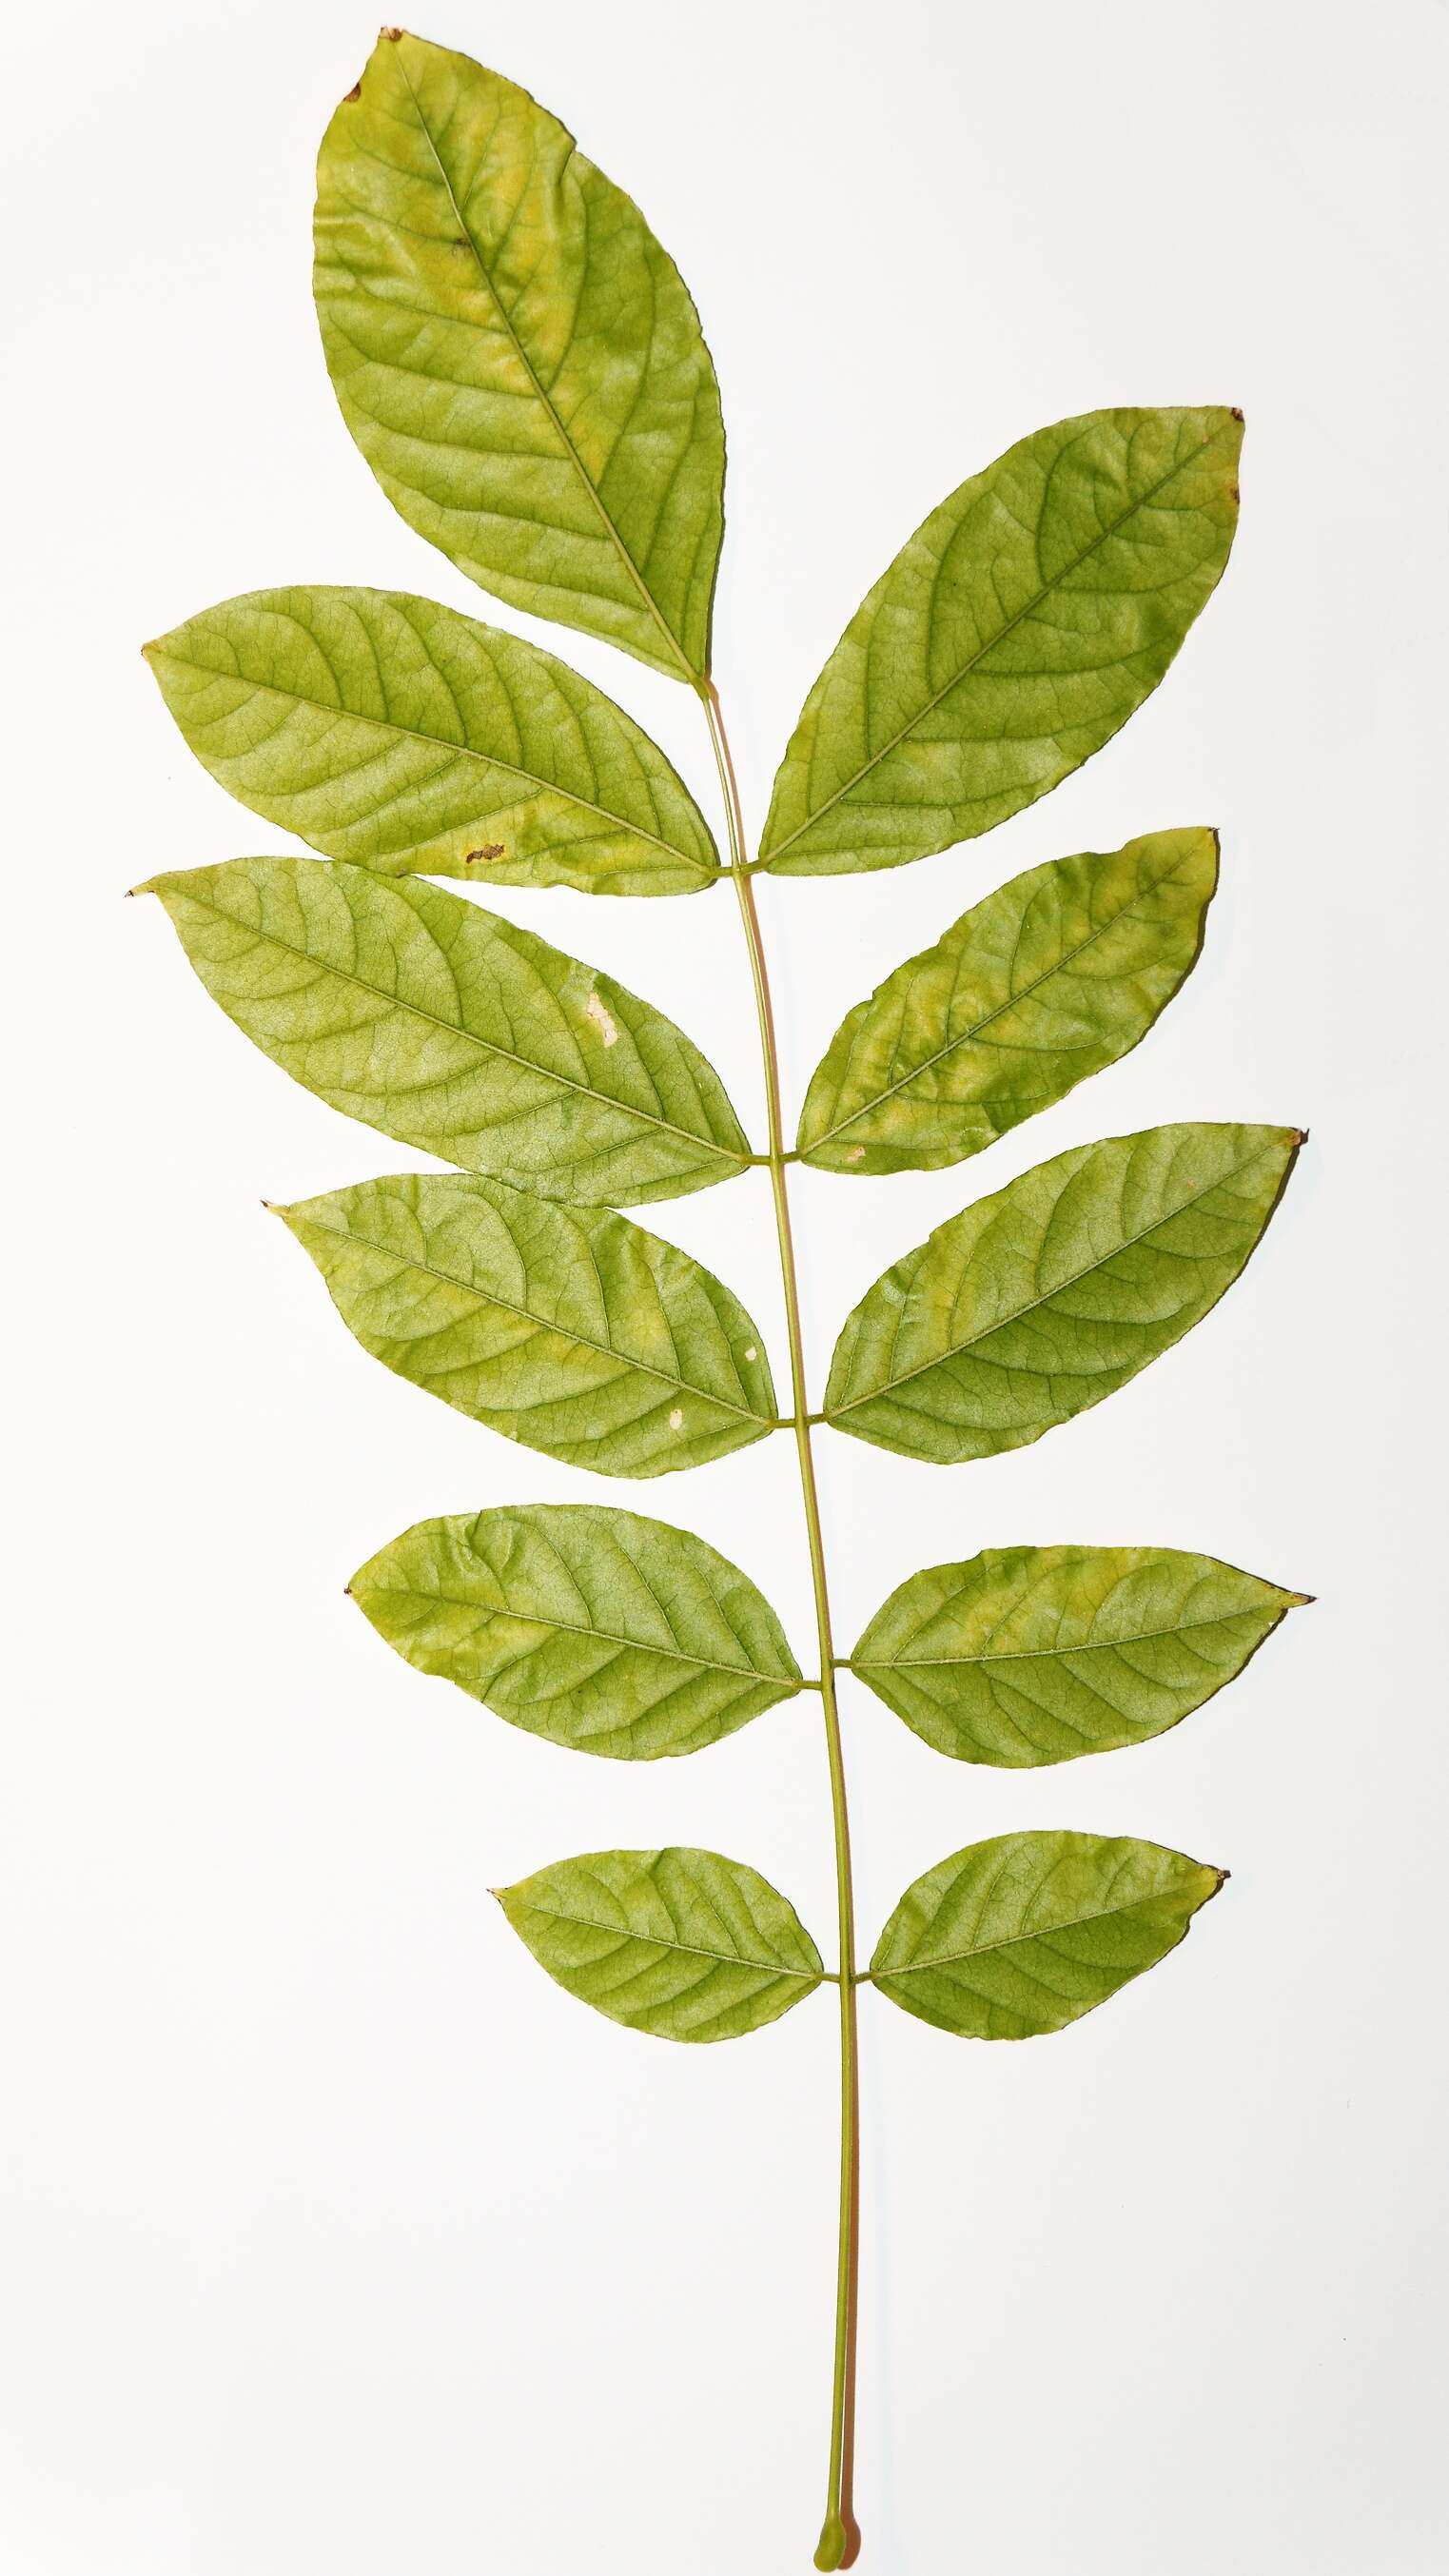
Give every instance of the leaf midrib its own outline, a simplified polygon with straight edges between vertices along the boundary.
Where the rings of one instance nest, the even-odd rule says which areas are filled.
[[[468,743],[460,743],[349,706],[318,700],[305,692],[251,679],[247,674],[216,671],[206,664],[190,660],[165,647],[157,647],[170,661],[211,678],[230,679],[244,678],[253,694],[274,697],[453,754],[508,773],[543,793],[555,795],[696,869],[710,880],[722,873],[718,866],[711,866],[628,818],[528,769]]]
[[[823,1981],[821,1972],[711,1950],[691,1943],[665,1939],[657,1934],[636,1931],[631,1927],[603,1922],[583,1914],[564,1911],[529,1899],[529,1910],[544,1916],[549,1920],[578,1925],[617,1935],[621,1941],[634,1941],[648,1947],[704,1958],[725,1966],[743,1966],[767,1975],[794,1977],[813,1986]]]
[[[940,1656],[896,1656],[884,1659],[855,1659],[850,1667],[858,1671],[911,1670],[963,1666],[1018,1660],[1055,1661],[1090,1653],[1116,1651],[1139,1644],[1192,1633],[1197,1629],[1220,1626],[1233,1619],[1265,1615],[1267,1606],[1245,1605],[1242,1610],[1222,1612],[1210,1617],[1179,1622],[1157,1630],[1132,1633],[1120,1639],[1096,1640],[1070,1647],[1055,1646]]]
[[[803,1686],[799,1678],[772,1674],[755,1665],[729,1663],[676,1646],[662,1646],[624,1633],[521,1610],[506,1602],[483,1612],[486,1618],[506,1617],[566,1635],[595,1639],[634,1651],[750,1682],[779,1686],[788,1694],[796,1694]],[[412,1597],[424,1602],[443,1602],[456,1609],[477,1612],[480,1604],[446,1591],[422,1592],[407,1587]],[[384,1587],[391,1592],[398,1587]]]
[[[656,1117],[572,1077],[557,1072],[482,1036],[458,1022],[450,1021],[416,1003],[399,997],[351,970],[318,958],[316,952],[281,937],[275,930],[244,923],[220,905],[187,888],[188,899],[202,905],[231,928],[251,930],[258,940],[266,942],[361,990],[390,1005],[393,1009],[417,1018],[543,1080],[597,1102],[639,1122],[646,1130],[657,1129],[660,1133],[679,1138],[702,1152],[712,1153],[743,1171],[750,1159],[662,1117]],[[429,927],[421,915],[413,915],[425,930]],[[597,1149],[612,1154],[618,1147]],[[489,918],[480,912],[480,923]],[[611,993],[619,990],[610,984]]]
[[[651,618],[669,645],[672,656],[693,684],[699,677],[660,610],[535,369],[490,276],[470,223],[465,216],[409,75],[400,45],[397,60],[419,125],[435,163],[451,207],[474,256],[478,271],[513,349],[545,411],[565,453]],[[570,137],[570,159],[577,155],[577,146]]]
[[[1070,576],[1166,486],[1215,443],[1218,432],[1213,432],[1149,487],[1051,582],[1046,584],[999,628],[986,644],[981,645],[943,686],[928,697],[899,730],[782,842],[763,853],[756,864],[763,867],[778,858],[856,788],[1019,624],[1029,617]]]
[[[873,1095],[847,1117],[838,1120],[800,1152],[804,1160],[931,1071],[934,1066],[963,1047],[973,1044],[992,1023],[1026,1000],[1055,976],[1064,973],[1092,944],[1115,928],[1145,895],[1155,893],[1178,873],[1183,861],[1172,862],[1145,887],[1139,886],[1110,916],[1018,990],[1011,993],[985,1016],[914,1064],[908,1072]],[[924,965],[944,948],[943,940],[912,963]],[[876,998],[864,1006],[868,1011]]]
[[[488,1290],[482,1290],[457,1275],[353,1229],[331,1225],[305,1211],[304,1203],[284,1211],[288,1217],[300,1216],[306,1224],[341,1241],[380,1254],[475,1299],[479,1305],[491,1305],[579,1347],[592,1350],[640,1374],[759,1425],[762,1431],[775,1428],[775,1419],[635,1358],[570,1326],[564,1326]],[[554,1401],[574,1402],[578,1398],[565,1396]]]
[[[1072,1286],[1174,1220],[1207,1190],[1226,1187],[1271,1150],[1264,1146],[1193,1191],[1179,1204],[1164,1211],[1136,1233],[1122,1238],[1110,1251],[1055,1283],[1050,1289],[991,1321],[983,1330],[947,1347],[921,1363],[866,1390],[845,1403],[829,1409],[824,1418],[832,1421],[865,1403],[894,1392],[899,1387],[957,1357],[1043,1305],[1049,1304]]]
[[[886,1977],[902,1977],[958,1964],[974,1958],[987,1956],[1050,1937],[1055,1934],[1115,1915],[1129,1913],[1180,1892],[1168,1887],[1149,1895],[1139,1895],[1119,1904],[1095,1908],[1036,1929],[974,1944],[964,1949],[945,1953],[929,1958],[914,1958],[903,1966],[872,1968],[870,1975],[873,1982]]]

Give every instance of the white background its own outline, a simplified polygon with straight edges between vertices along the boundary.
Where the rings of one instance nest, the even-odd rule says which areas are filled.
[[[920,1564],[1022,1540],[1157,1541],[1211,1552],[1315,1594],[1229,1693],[1151,1746],[1013,1777],[941,1762],[871,1700],[847,1711],[867,1943],[906,1880],[963,1841],[1027,1823],[1142,1833],[1232,1867],[1222,1899],[1160,1971],[1049,2046],[956,2044],[867,1997],[859,2511],[878,2576],[1429,2576],[1449,2559],[1442,2448],[1444,451],[1440,144],[1446,20],[1424,0],[1193,7],[433,0],[421,32],[459,43],[527,82],[629,188],[678,259],[701,304],[730,426],[719,671],[755,819],[807,683],[876,573],[926,509],[1041,422],[1116,401],[1237,402],[1248,416],[1242,532],[1228,577],[1161,691],[1107,751],[989,840],[889,876],[762,885],[793,1101],[844,1007],[1019,867],[1158,827],[1215,822],[1225,859],[1205,955],[1183,996],[1132,1058],[999,1146],[987,1166],[891,1181],[797,1183],[817,1391],[838,1321],[878,1270],[960,1204],[1071,1143],[1179,1116],[1298,1122],[1313,1129],[1288,1198],[1242,1285],[1188,1342],[1107,1406],[1001,1461],[952,1472],[822,1438],[829,1548],[844,1644]],[[319,1280],[260,1200],[289,1199],[416,1159],[343,1123],[251,1052],[188,972],[159,907],[121,899],[153,871],[284,846],[191,763],[138,653],[144,639],[229,593],[292,579],[410,587],[527,628],[481,601],[388,510],[335,410],[309,297],[311,166],[374,29],[342,0],[48,0],[9,19],[6,549],[20,560],[8,615],[9,1570],[2,1869],[2,2576],[786,2576],[808,2561],[824,2482],[834,2228],[836,2027],[828,1995],[736,2048],[660,2046],[587,2013],[539,1974],[484,1892],[553,1857],[628,1842],[701,1841],[750,1860],[793,1896],[827,1945],[833,1910],[827,1788],[817,1704],[809,1697],[682,1765],[577,1762],[509,1728],[385,1651],[342,1595],[354,1564],[412,1519],[508,1499],[618,1498],[690,1523],[763,1580],[806,1657],[809,1587],[790,1452],[781,1441],[659,1487],[582,1479],[451,1414],[370,1361],[335,1319]],[[756,1036],[728,893],[653,905],[500,892],[513,914],[661,1001],[703,1044],[758,1127]],[[657,1213],[746,1297],[780,1351],[774,1253],[763,1175]],[[694,702],[585,639],[548,636],[654,730],[710,796]]]

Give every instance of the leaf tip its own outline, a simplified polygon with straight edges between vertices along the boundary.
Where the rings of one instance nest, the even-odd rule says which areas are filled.
[[[126,890],[127,899],[157,892],[160,881],[158,877],[149,880],[143,881]]]
[[[1240,424],[1244,424],[1244,411],[1239,407],[1233,405],[1230,409],[1230,416]]]

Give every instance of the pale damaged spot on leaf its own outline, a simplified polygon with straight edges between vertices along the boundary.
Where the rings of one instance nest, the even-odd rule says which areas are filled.
[[[757,1346],[752,1343],[745,1349],[744,1356],[747,1361],[752,1362],[758,1357]]]
[[[681,1407],[677,1406],[671,1409],[668,1419],[670,1428],[677,1431],[683,1427],[684,1415]]]
[[[856,1165],[864,1160],[865,1152],[865,1146],[858,1144],[848,1150],[845,1158],[848,1163]]]
[[[606,1048],[612,1048],[617,1042],[618,1032],[614,1019],[597,993],[592,993],[585,1006],[585,1015],[599,1031]]]

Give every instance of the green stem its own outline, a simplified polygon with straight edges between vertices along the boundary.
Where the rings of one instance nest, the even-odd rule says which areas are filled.
[[[740,798],[717,694],[711,681],[701,691],[726,810],[731,868],[749,955],[765,1076],[770,1172],[787,1324],[795,1439],[809,1548],[821,1666],[821,1688],[833,1814],[838,1907],[841,2062],[840,2194],[833,2400],[826,2514],[813,2564],[823,2571],[849,2567],[859,2554],[860,2536],[852,2505],[858,2288],[859,2134],[854,1913],[846,1787],[835,1681],[836,1668],[810,1424],[805,1377],[798,1283],[785,1172],[777,1043],[767,968],[744,841]]]

